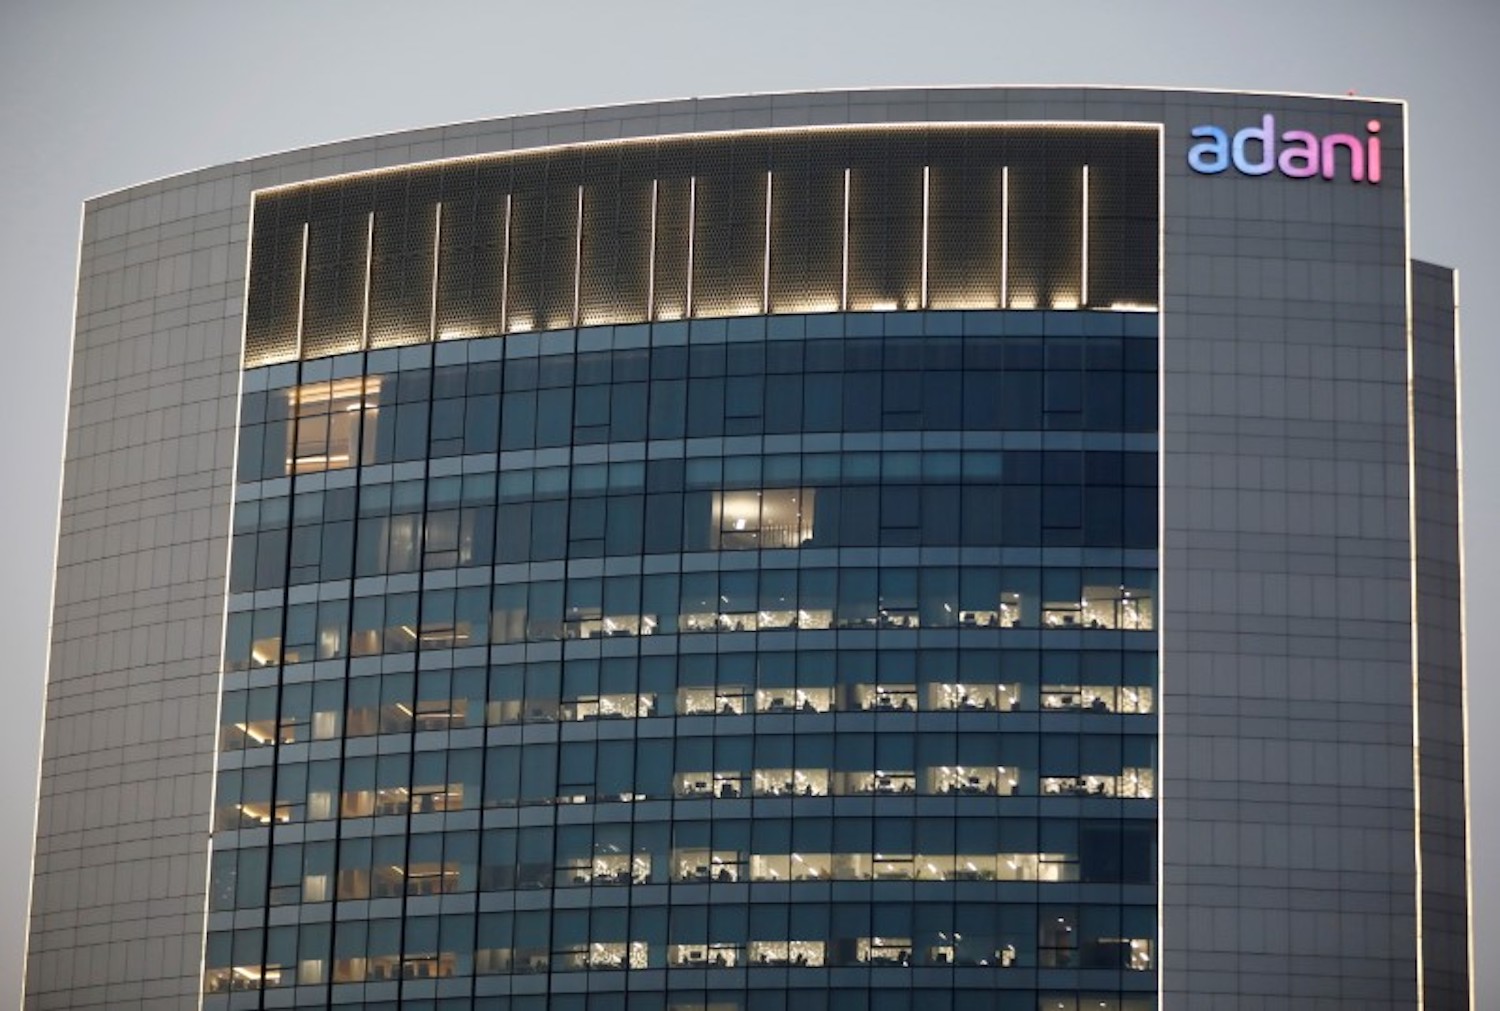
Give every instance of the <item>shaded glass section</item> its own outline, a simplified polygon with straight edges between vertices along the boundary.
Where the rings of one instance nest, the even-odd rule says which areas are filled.
[[[246,372],[217,767],[204,1007],[671,1008],[1154,1008],[1156,972],[1157,705],[1156,315],[1142,313],[977,311],[800,315],[583,328],[361,352]],[[453,220],[438,230],[439,267],[481,242]],[[584,257],[630,262],[632,244],[589,247],[597,227],[584,200]],[[828,218],[788,172],[784,208]],[[763,169],[742,172],[744,200],[766,213]]]

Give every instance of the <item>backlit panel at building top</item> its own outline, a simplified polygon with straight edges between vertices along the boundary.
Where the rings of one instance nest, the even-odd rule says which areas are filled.
[[[257,196],[246,331],[246,366],[426,341],[568,327],[761,314],[929,309],[1154,307],[1157,301],[1159,132],[1155,127],[990,125],[769,131],[582,145],[440,163],[289,187]]]

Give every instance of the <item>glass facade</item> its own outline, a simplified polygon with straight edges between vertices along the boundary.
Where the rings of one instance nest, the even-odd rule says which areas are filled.
[[[1155,314],[995,311],[759,317],[583,329],[380,350],[252,370],[245,378],[216,804],[210,911],[235,911],[235,929],[210,932],[205,987],[210,1005],[361,1003],[461,1008],[728,1008],[909,1006],[918,999],[961,1008],[1150,1007],[1155,1005],[1157,335]]]
[[[1158,358],[1155,132],[1137,128],[921,128],[736,135],[554,149],[318,182],[258,196],[252,246],[213,827],[204,1005],[747,1011],[787,1007],[1150,1008],[1156,1005]]]

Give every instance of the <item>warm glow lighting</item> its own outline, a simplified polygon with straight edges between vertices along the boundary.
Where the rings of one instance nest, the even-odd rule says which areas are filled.
[[[300,259],[300,271],[296,335],[296,358],[301,359],[303,355],[304,323],[307,286],[307,272],[310,223],[304,221],[302,231],[302,241]]]
[[[370,211],[368,215],[367,228],[367,244],[364,277],[362,324],[360,348],[364,350],[369,348],[369,328],[372,272],[373,262],[373,245],[375,221],[375,211]]]
[[[779,304],[778,314],[801,314],[839,312],[842,308],[838,301],[795,301]]]
[[[263,744],[272,740],[272,735],[254,729],[251,725],[244,723],[235,723],[234,727],[239,730],[258,744]]]
[[[655,273],[657,249],[658,199],[659,180],[654,178],[652,182],[651,195],[651,212],[650,245],[648,265],[648,296],[646,310],[648,320],[655,318]]]
[[[573,305],[571,325],[575,327],[579,325],[580,311],[581,285],[581,258],[583,238],[584,210],[584,189],[580,183],[577,192],[577,219],[575,233],[575,254],[573,296]]]
[[[1080,302],[1083,306],[1088,304],[1089,262],[1089,186],[1090,168],[1086,163],[1082,170],[1082,232],[1081,255],[1081,289]]]
[[[1031,310],[1037,308],[1037,303],[1035,298],[1031,296],[1021,296],[1014,299],[1009,307],[1024,310]]]
[[[429,331],[429,340],[437,340],[437,322],[440,252],[440,246],[442,227],[442,215],[443,205],[440,200],[435,206],[434,236],[433,243],[433,264],[432,268]]]
[[[763,262],[763,285],[762,312],[770,314],[770,275],[772,212],[773,172],[767,169],[766,178],[765,221],[765,236]]]
[[[656,284],[660,238],[660,178],[651,179],[647,293],[645,305],[619,309],[600,307],[585,314],[582,305],[582,248],[586,223],[584,185],[575,180],[578,218],[575,223],[575,271],[571,312],[558,305],[556,312],[546,312],[512,326],[509,317],[509,266],[514,194],[504,196],[504,236],[499,274],[501,323],[498,329],[490,319],[454,319],[446,324],[437,313],[450,310],[440,288],[448,265],[442,261],[444,201],[433,203],[435,217],[428,341],[486,336],[498,332],[507,333],[644,320],[698,318],[700,307],[710,316],[841,311],[853,311],[850,269],[852,265],[852,166],[846,163],[841,224],[840,291],[817,297],[790,291],[779,293],[774,304],[771,298],[774,229],[788,224],[777,220],[774,168],[759,167],[766,175],[761,291],[747,299],[719,301],[717,289],[702,307],[696,301],[702,290],[697,284],[696,175],[690,176],[685,299],[679,303],[676,294],[667,299],[671,306],[659,305]],[[1081,206],[1080,283],[1069,287],[1060,299],[1047,290],[1034,290],[1011,306],[1009,239],[1009,166],[1003,164],[999,181],[990,176],[988,184],[1000,183],[999,232],[999,255],[1000,285],[969,297],[941,289],[948,276],[940,271],[940,291],[932,292],[932,165],[923,165],[919,282],[915,289],[881,294],[882,301],[866,304],[862,293],[860,309],[879,311],[950,309],[978,310],[1000,308],[1107,308],[1117,311],[1157,311],[1155,307],[1093,305],[1090,300],[1095,292],[1091,285],[1092,225],[1092,165],[1080,165],[1082,179]],[[308,287],[314,265],[311,259],[310,222],[300,222],[304,230],[295,355],[290,350],[280,355],[277,348],[261,352],[260,357],[302,357],[370,347],[376,338],[373,332],[373,269],[374,213],[367,210],[365,273],[363,283],[360,333],[350,335],[346,345],[335,348],[325,345],[310,351],[305,348],[305,310],[308,297],[314,294]],[[1146,125],[1040,122],[1020,124],[959,122],[921,125],[921,130],[994,129],[1141,129]],[[496,153],[434,160],[431,165],[440,166],[471,161],[482,163],[548,151],[603,148],[645,142],[645,137],[608,141],[546,145],[521,152]],[[359,171],[317,180],[256,190],[256,197],[281,190],[316,188],[342,178],[364,178],[396,170],[392,168]],[[672,134],[673,141],[685,141],[697,136],[718,138],[795,133],[803,131],[772,128]],[[880,124],[853,124],[806,129],[814,133],[874,129]],[[382,343],[403,344],[423,340],[415,334],[383,334]],[[887,124],[885,128],[898,132],[915,129],[913,124]],[[247,349],[247,364],[257,358],[255,346]],[[711,190],[707,199],[716,204],[716,191]],[[408,164],[399,171],[412,171]],[[533,315],[528,307],[522,314]],[[993,217],[986,227],[994,227]]]
[[[507,193],[505,201],[501,281],[501,333],[509,332],[508,307],[508,282],[511,230],[512,195]]]
[[[1001,287],[1000,302],[1001,308],[1006,308],[1008,304],[1008,260],[1009,238],[1008,224],[1009,202],[1009,167],[1005,165],[1002,169],[1001,217]]]
[[[696,176],[691,176],[690,181],[687,265],[686,297],[683,312],[684,317],[691,317],[693,308],[693,285],[696,220]]]
[[[850,211],[851,169],[846,167],[844,174],[842,230],[842,275],[841,298],[839,307],[840,311],[847,311],[849,303],[849,225]]]
[[[930,166],[924,166],[923,171],[921,272],[920,301],[920,307],[925,310],[928,306],[929,229],[930,187]]]

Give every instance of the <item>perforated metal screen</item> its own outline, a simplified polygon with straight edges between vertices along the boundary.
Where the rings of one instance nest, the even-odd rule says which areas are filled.
[[[370,173],[264,192],[256,198],[246,326],[245,366],[428,341],[574,326],[761,313],[997,308],[1138,308],[1156,304],[1158,264],[1158,131],[1152,127],[993,124],[755,132],[582,145]]]

